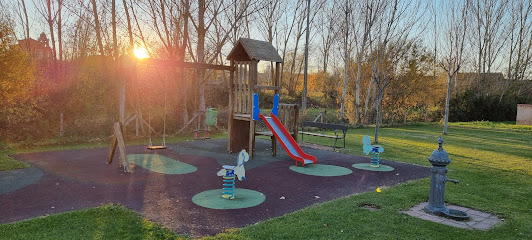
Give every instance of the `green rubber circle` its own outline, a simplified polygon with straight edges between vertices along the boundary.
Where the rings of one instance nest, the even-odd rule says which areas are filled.
[[[367,163],[362,163],[358,164],[353,164],[352,166],[355,168],[364,170],[375,171],[382,171],[384,172],[389,171],[393,171],[394,169],[393,167],[386,165],[380,164],[379,167],[372,167],[371,164]]]
[[[0,195],[9,192],[17,190],[30,185],[36,182],[41,179],[44,173],[40,169],[33,167],[29,167],[31,168],[13,170],[7,171],[0,171]]]
[[[222,189],[218,189],[208,190],[197,194],[192,197],[192,200],[195,204],[206,208],[223,210],[228,209],[239,209],[252,207],[260,204],[265,201],[266,198],[265,195],[260,192],[248,189],[236,188],[235,190],[234,199],[228,199],[222,198]]]
[[[303,167],[299,166],[290,166],[290,170],[303,174],[317,176],[330,177],[347,175],[352,173],[352,170],[343,167],[331,165],[319,164],[308,164]]]
[[[129,154],[127,157],[129,162],[136,165],[151,171],[166,174],[185,174],[195,172],[197,168],[189,164],[181,162],[177,160],[160,155],[156,154]]]

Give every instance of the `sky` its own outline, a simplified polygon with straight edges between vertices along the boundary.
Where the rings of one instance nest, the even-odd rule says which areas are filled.
[[[441,19],[446,16],[448,9],[444,4],[453,1],[431,0],[435,7],[430,7],[425,10],[421,9],[410,9],[412,12],[423,13],[423,17],[417,25],[413,32],[419,32],[419,40],[424,46],[433,51],[435,34],[441,42],[443,29]],[[38,9],[44,9],[45,0],[31,0],[25,2],[28,9],[30,25],[30,36],[35,39],[44,31],[50,39],[49,28],[42,15]],[[311,39],[309,56],[310,67],[310,71],[316,71],[321,64],[320,53],[320,40],[319,30],[315,27],[311,29]],[[82,4],[78,1],[66,1],[63,13],[64,30],[68,33],[77,19],[76,13],[82,8]],[[14,9],[16,5],[21,3],[17,0],[8,0],[3,3],[11,7],[10,15],[15,19],[17,38],[21,39],[24,38],[23,28],[20,17]],[[341,68],[343,61],[343,46],[339,45],[334,46],[334,54],[328,65]],[[142,20],[140,24],[145,36],[152,41],[157,41],[158,37]],[[258,30],[257,23],[253,24],[250,32],[251,38],[265,40]],[[502,71],[504,67],[503,63],[505,59],[501,58],[497,59],[496,70]],[[122,1],[117,1],[117,7],[119,10],[119,19],[124,19],[122,11]],[[432,21],[435,13],[440,20],[439,25],[435,28]],[[226,56],[232,47],[231,43],[226,43],[223,51]],[[339,24],[343,24],[343,15],[335,18]],[[124,41],[127,36],[125,31],[118,32]],[[292,11],[285,11],[286,17],[289,18],[293,17]],[[136,11],[140,18],[146,18],[145,14],[140,11]],[[295,41],[291,39],[288,48],[293,49]],[[354,8],[357,8],[358,1],[350,0]],[[125,22],[119,22],[119,30],[126,29],[120,27],[121,24],[125,28]],[[472,49],[468,48],[466,54],[473,55]],[[304,35],[300,41],[300,46],[304,45]],[[297,53],[303,53],[303,49],[301,46]],[[352,30],[350,31],[351,36],[357,34]],[[326,4],[331,4],[333,0],[328,0]],[[281,54],[282,49],[278,49],[279,53]],[[356,55],[353,51],[352,56]],[[312,3],[317,2],[313,0]]]

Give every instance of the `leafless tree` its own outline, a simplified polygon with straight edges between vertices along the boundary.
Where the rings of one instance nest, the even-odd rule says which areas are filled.
[[[19,0],[21,1],[16,0],[18,1],[13,2],[11,7],[20,22],[20,25],[23,26],[24,30],[24,37],[26,38],[30,38],[30,29],[28,16],[28,12],[26,7],[25,0]]]
[[[527,71],[532,64],[532,1],[522,0],[513,0],[511,3],[511,18],[509,27],[510,31],[508,63],[507,70],[507,79],[512,80],[525,80]]]
[[[317,29],[320,34],[321,42],[319,47],[322,55],[319,59],[322,59],[321,71],[328,72],[328,65],[331,52],[330,52],[334,42],[336,39],[339,32],[339,24],[335,20],[338,13],[338,6],[337,1],[332,1],[325,4],[323,11],[320,12],[320,16],[317,21]]]
[[[97,7],[96,0],[91,0],[92,7],[94,19],[94,28],[96,33],[97,41],[99,49],[100,55],[104,56],[105,54],[102,40],[101,31],[102,27],[101,29],[100,21],[98,15],[98,11]]]
[[[360,92],[361,72],[363,57],[366,51],[367,44],[370,39],[370,34],[381,13],[384,8],[383,0],[364,0],[359,8],[361,9],[358,20],[359,24],[363,26],[362,34],[362,38],[358,46],[357,51],[357,60],[356,58],[357,66],[356,87],[355,108],[355,123],[361,123],[360,98]],[[367,104],[366,106],[365,113],[367,110]],[[366,116],[366,113],[363,115]]]
[[[506,30],[505,28],[504,19],[507,18],[509,2],[508,0],[472,0],[468,4],[471,20],[467,20],[473,25],[473,31],[470,31],[471,35],[472,45],[476,51],[477,58],[476,62],[477,72],[477,93],[482,94],[482,87],[484,79],[480,78],[482,73],[490,73],[496,60],[499,56],[508,38],[508,34],[505,34]]]
[[[301,107],[303,111],[306,111],[307,105],[307,91],[308,71],[308,56],[309,40],[310,28],[309,24],[310,14],[310,7],[311,1],[307,0],[307,4],[306,23],[306,28],[305,51],[305,56],[304,79],[302,97],[302,103]]]
[[[264,2],[264,8],[258,12],[259,16],[259,23],[257,26],[258,29],[263,36],[268,42],[273,43],[278,37],[279,26],[279,22],[282,16],[283,12],[281,5],[281,0],[268,0]],[[270,76],[273,76],[274,72],[274,64],[272,61],[270,64]]]
[[[421,20],[425,11],[422,9],[426,7],[421,1],[405,1],[391,0],[384,3],[385,9],[381,19],[376,27],[375,35],[376,33],[375,51],[373,54],[373,67],[372,78],[376,86],[377,93],[376,105],[377,113],[376,118],[375,137],[374,141],[378,144],[379,130],[382,115],[381,106],[385,91],[387,86],[396,78],[400,61],[401,61],[412,45],[412,41],[418,37],[420,32],[424,27]],[[417,32],[414,32],[414,27]]]
[[[46,2],[40,1],[33,1],[34,5],[36,9],[45,20],[48,25],[49,29],[52,52],[52,56],[54,60],[54,66],[57,53],[55,41],[55,34],[54,30],[55,16],[56,12],[52,9],[53,7],[51,0],[47,0]]]
[[[464,2],[456,1],[451,1],[442,3],[442,8],[447,10],[445,19],[440,24],[442,30],[443,28],[443,40],[440,45],[441,49],[440,53],[441,53],[440,65],[448,75],[448,86],[446,99],[443,134],[445,135],[448,133],[447,129],[448,125],[449,109],[449,105],[451,94],[452,80],[459,71],[464,63],[463,54],[465,46],[466,36],[468,29],[468,7],[469,1]]]

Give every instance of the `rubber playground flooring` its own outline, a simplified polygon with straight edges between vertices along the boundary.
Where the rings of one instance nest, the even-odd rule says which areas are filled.
[[[105,165],[108,148],[46,152],[15,155],[16,159],[29,163],[33,167],[24,171],[19,170],[0,172],[0,223],[7,223],[57,213],[98,206],[110,203],[118,203],[137,211],[145,218],[159,223],[179,233],[188,234],[192,237],[214,235],[228,228],[238,228],[295,211],[319,203],[362,192],[373,191],[378,187],[391,186],[406,181],[429,176],[429,168],[420,166],[382,160],[380,163],[393,167],[393,171],[371,171],[354,168],[353,164],[370,162],[369,158],[307,148],[302,148],[306,152],[316,156],[320,165],[335,165],[330,170],[323,170],[321,166],[315,169],[325,171],[327,176],[318,176],[291,169],[295,162],[279,147],[276,157],[271,157],[270,141],[257,139],[255,157],[244,164],[246,171],[246,180],[236,182],[236,199],[240,188],[259,192],[264,202],[251,207],[236,209],[215,209],[198,206],[191,200],[194,196],[208,193],[212,195],[212,190],[218,189],[221,196],[222,178],[216,175],[223,165],[236,165],[236,154],[227,154],[227,140],[195,141],[168,145],[168,149],[156,150],[148,150],[143,146],[127,146],[128,157],[147,156],[138,154],[156,154],[161,156],[152,158],[165,160],[153,164],[156,172],[141,163],[151,163],[152,157],[132,159],[138,165],[130,164],[131,173],[124,173],[120,167],[117,154],[111,165]],[[187,171],[171,171],[165,173],[165,166],[187,166]],[[176,159],[179,163],[168,163],[169,159]],[[21,183],[20,179],[28,179]]]

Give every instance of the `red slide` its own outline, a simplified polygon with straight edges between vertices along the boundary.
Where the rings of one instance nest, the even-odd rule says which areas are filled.
[[[303,166],[306,164],[316,164],[317,162],[316,157],[305,153],[275,115],[271,115],[271,117],[266,117],[259,113],[259,117],[263,120],[272,132],[282,145],[286,151],[290,156],[292,158],[296,161],[296,167],[299,161]]]

